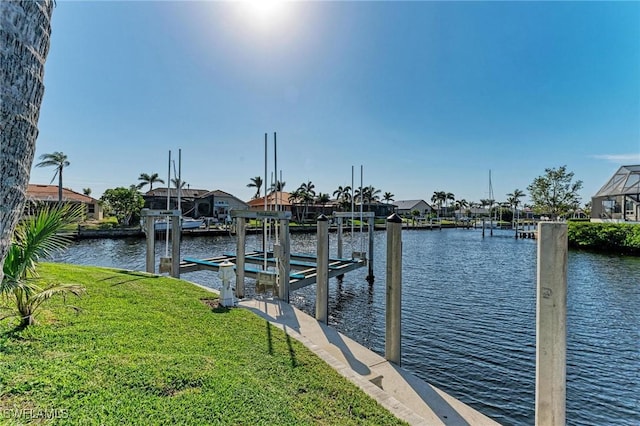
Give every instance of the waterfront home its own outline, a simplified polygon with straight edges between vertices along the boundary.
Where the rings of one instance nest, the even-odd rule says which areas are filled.
[[[229,219],[231,210],[248,210],[248,204],[231,194],[219,189],[217,190],[210,191],[194,199],[194,208],[191,216],[195,218],[200,217],[210,217],[219,222],[223,222]]]
[[[180,190],[180,201],[182,214],[186,217],[197,218],[205,217],[214,218],[219,221],[224,221],[232,209],[247,209],[248,205],[244,202],[231,194],[221,190],[216,190],[212,191],[204,189],[183,189]],[[178,192],[176,188],[170,188],[168,193],[168,188],[156,188],[142,195],[145,201],[144,208],[157,209],[167,209],[167,194],[169,197],[169,209],[177,209],[177,202]]]
[[[145,201],[144,208],[163,210],[163,209],[167,209],[167,198],[169,198],[169,208],[170,210],[178,208],[178,190],[175,188],[169,188],[164,187],[160,188],[155,188],[142,195]],[[195,206],[195,199],[210,191],[205,189],[188,189],[182,188],[180,191],[180,200],[182,215],[192,217]]]
[[[422,217],[426,217],[434,211],[432,207],[425,201],[421,199],[416,200],[403,200],[395,201],[394,203],[396,207],[396,213],[401,216],[410,216],[414,210],[420,211],[418,216]]]
[[[277,205],[279,211],[292,211],[292,204],[290,200],[290,193],[282,191],[272,191],[266,197],[266,210],[275,211]],[[265,210],[265,197],[259,197],[251,200],[247,203],[249,210],[259,211],[260,210]]]
[[[86,195],[79,193],[67,188],[63,188],[62,193],[62,203],[81,204],[86,207],[86,215],[88,219],[103,220],[103,210],[98,200]],[[42,203],[55,204],[59,202],[58,185],[29,184],[27,190],[27,201]]]
[[[629,165],[627,166],[621,166],[616,172],[592,198],[591,222],[640,222],[640,165]]]

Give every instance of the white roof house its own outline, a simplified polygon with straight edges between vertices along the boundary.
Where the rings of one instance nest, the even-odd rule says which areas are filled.
[[[424,216],[429,214],[433,212],[433,208],[426,201],[419,199],[414,200],[404,200],[394,201],[394,203],[397,207],[395,212],[399,215],[409,215],[412,211],[417,210],[420,212],[420,216]]]

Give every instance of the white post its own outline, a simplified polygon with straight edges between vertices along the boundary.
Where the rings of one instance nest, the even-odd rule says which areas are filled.
[[[317,258],[316,269],[317,273],[316,278],[316,312],[315,319],[321,322],[328,323],[328,218],[321,214],[317,220]]]
[[[401,364],[401,301],[402,279],[402,241],[401,237],[402,227],[402,219],[395,213],[387,218],[387,249],[386,294],[386,323],[385,346],[385,358],[390,361],[400,366]]]
[[[242,217],[237,217],[236,220],[237,248],[236,246],[236,297],[240,299],[244,297],[244,281],[245,273],[244,275],[245,261],[245,241],[246,223],[246,219]]]
[[[567,255],[568,250],[567,225],[563,223],[546,222],[538,224],[537,307],[536,334],[536,375],[535,426],[558,426],[565,425],[566,392],[566,318],[567,296]]]
[[[235,277],[234,268],[234,264],[226,260],[220,265],[218,274],[220,279],[222,280],[222,287],[219,300],[221,305],[225,307],[232,307],[235,305],[235,301],[231,287],[231,282]]]

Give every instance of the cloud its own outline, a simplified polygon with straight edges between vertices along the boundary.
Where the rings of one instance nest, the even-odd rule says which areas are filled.
[[[591,157],[598,159],[605,160],[613,163],[622,164],[627,164],[636,163],[640,162],[640,153],[632,153],[628,154],[610,154],[594,155]]]

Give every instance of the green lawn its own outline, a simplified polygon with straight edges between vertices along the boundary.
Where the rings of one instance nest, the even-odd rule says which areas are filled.
[[[212,309],[200,300],[214,295],[183,281],[120,270],[42,263],[40,272],[46,279],[85,285],[88,293],[81,299],[68,298],[66,302],[83,308],[81,313],[62,306],[61,298],[47,303],[38,317],[39,325],[15,332],[7,320],[0,323],[0,424],[19,424],[31,421],[42,423],[44,417],[56,417],[54,424],[177,424],[181,425],[226,424],[242,425],[359,424],[384,425],[402,423],[356,387],[344,379],[301,344],[254,314],[242,309]]]

